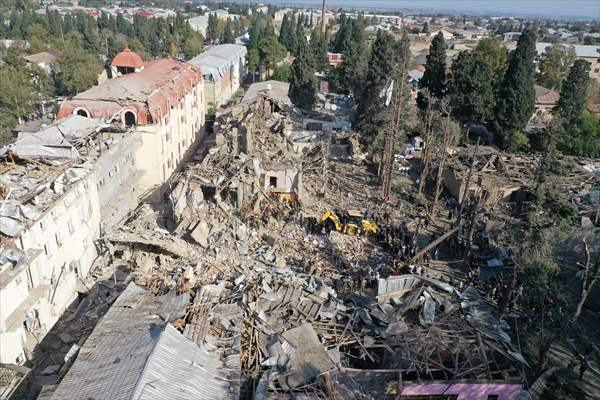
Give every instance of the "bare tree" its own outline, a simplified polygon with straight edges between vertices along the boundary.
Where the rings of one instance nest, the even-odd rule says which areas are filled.
[[[588,296],[597,280],[599,276],[600,268],[600,259],[596,260],[595,266],[591,266],[591,255],[589,247],[585,239],[583,241],[586,257],[585,265],[584,263],[581,279],[581,289],[580,296],[572,321],[575,322],[579,317],[581,313]]]

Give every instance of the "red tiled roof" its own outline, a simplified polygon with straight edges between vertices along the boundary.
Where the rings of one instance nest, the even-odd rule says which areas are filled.
[[[126,46],[123,50],[115,56],[111,63],[112,66],[119,67],[138,68],[143,65],[143,61],[141,57],[136,53],[132,51]]]
[[[136,111],[138,125],[157,123],[169,110],[169,106],[176,107],[184,96],[195,86],[202,82],[202,74],[199,68],[189,64],[169,59],[161,59],[144,63],[144,69],[140,72],[127,74],[104,82],[85,91],[66,101],[62,104],[58,114],[58,119],[72,114],[77,108],[84,108],[89,112],[91,117],[101,117],[108,120],[125,107]]]

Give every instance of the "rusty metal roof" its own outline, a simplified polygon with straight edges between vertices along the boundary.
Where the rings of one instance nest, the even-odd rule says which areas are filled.
[[[144,63],[144,67],[142,71],[121,76],[108,80],[83,92],[64,102],[58,114],[59,118],[73,114],[77,108],[85,108],[93,118],[102,117],[109,121],[117,113],[126,108],[132,109],[138,113],[138,124],[143,125],[156,122],[169,111],[169,107],[176,107],[183,97],[197,85],[202,82],[202,74],[199,68],[189,64],[169,59],[161,59]]]
[[[112,66],[119,67],[139,68],[143,65],[143,61],[141,57],[136,53],[132,51],[126,46],[124,49],[115,56],[111,63]]]

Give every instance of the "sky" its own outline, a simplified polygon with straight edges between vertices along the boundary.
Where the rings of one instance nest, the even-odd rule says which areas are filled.
[[[559,18],[583,18],[600,20],[600,0],[414,0],[410,1],[406,0],[327,0],[328,6],[332,7],[353,8],[365,8],[405,10],[417,10],[447,12],[462,12],[472,14],[510,15],[539,16]],[[262,0],[267,3],[290,5],[319,5],[323,2],[319,0]]]

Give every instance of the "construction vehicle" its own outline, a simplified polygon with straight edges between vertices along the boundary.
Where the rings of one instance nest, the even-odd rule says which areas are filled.
[[[374,223],[364,218],[363,214],[359,211],[355,210],[350,210],[346,213],[334,212],[328,210],[318,219],[318,224],[325,227],[329,231],[334,230],[349,235],[376,235],[379,231],[379,227]]]

